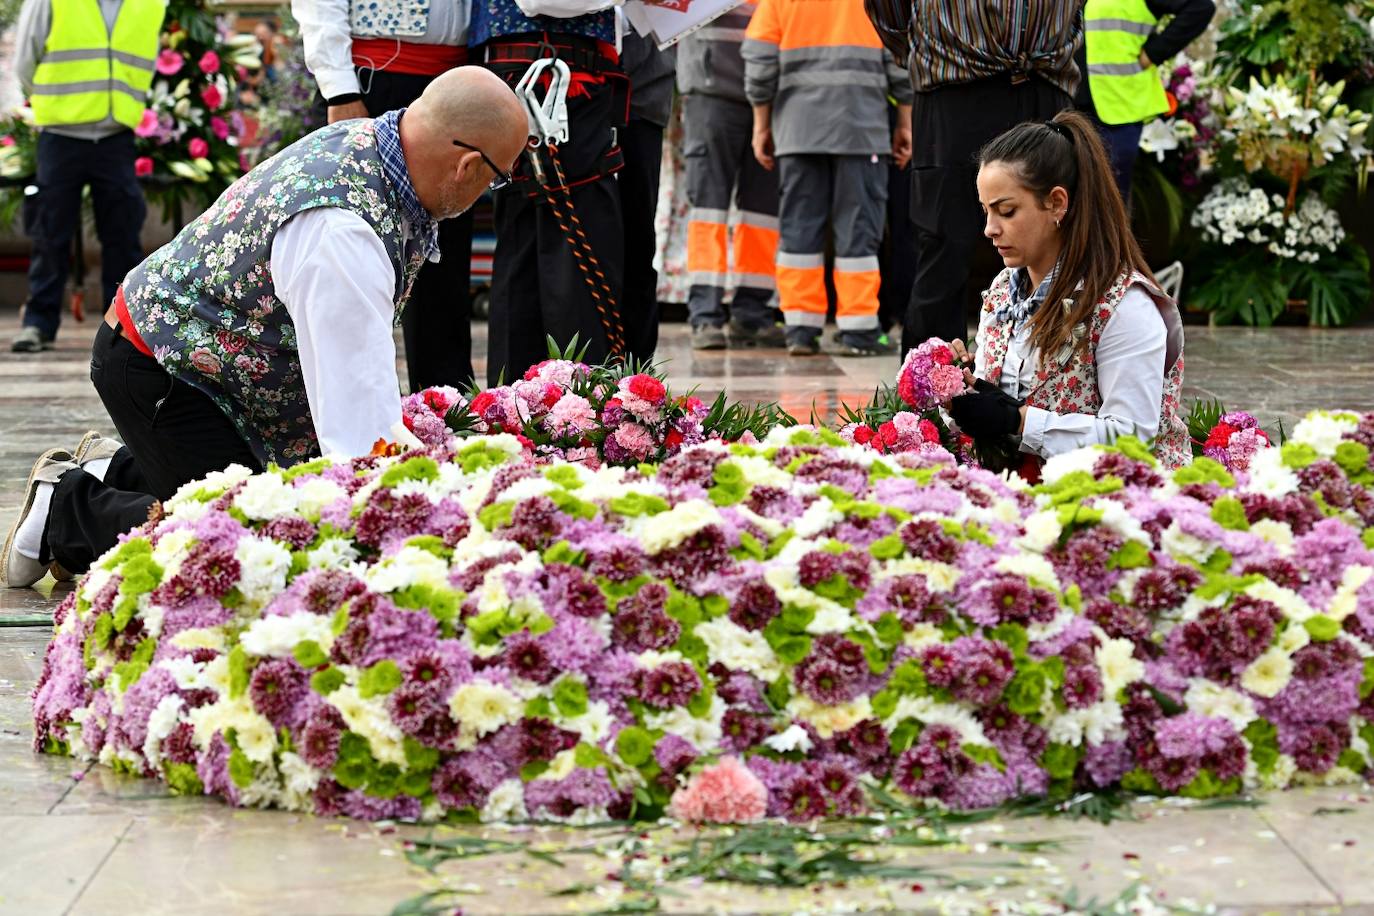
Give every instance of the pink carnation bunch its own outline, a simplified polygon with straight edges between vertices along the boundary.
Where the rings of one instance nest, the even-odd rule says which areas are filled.
[[[674,817],[694,823],[750,823],[762,820],[767,812],[768,791],[762,781],[736,757],[726,757],[719,762],[704,768],[691,777],[687,784],[674,792],[668,810]]]
[[[963,370],[955,363],[953,349],[941,338],[931,338],[908,352],[898,376],[898,393],[905,403],[918,410],[926,410],[945,405],[964,390]]]
[[[1252,415],[1242,412],[1232,412],[1222,416],[1217,425],[1213,427],[1204,445],[1204,455],[1223,464],[1230,472],[1247,471],[1256,452],[1271,445],[1268,435]]]

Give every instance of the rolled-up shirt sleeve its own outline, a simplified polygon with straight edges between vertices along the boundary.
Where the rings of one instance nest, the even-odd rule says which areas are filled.
[[[782,35],[774,4],[769,0],[761,0],[751,17],[741,49],[745,72],[745,95],[752,105],[770,104],[776,96],[780,70],[780,58],[779,43]]]
[[[1109,319],[1098,342],[1095,358],[1102,404],[1097,414],[1061,414],[1028,406],[1020,449],[1045,458],[1095,444],[1108,444],[1127,434],[1147,441],[1157,435],[1162,402],[1168,330],[1154,300],[1140,288],[1134,288],[1126,293],[1115,314]]]
[[[300,28],[304,57],[308,69],[316,79],[321,94],[326,100],[360,92],[360,87],[353,63],[348,0],[292,0],[291,11]]]
[[[284,304],[295,328],[300,364],[315,430],[323,454],[354,456],[367,454],[378,438],[390,438],[392,428],[401,418],[400,393],[393,333],[395,269],[380,238],[360,215],[335,207],[319,207],[296,215],[278,230],[271,247],[271,269],[277,296]]]

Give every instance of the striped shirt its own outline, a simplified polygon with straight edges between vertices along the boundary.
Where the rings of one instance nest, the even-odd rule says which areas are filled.
[[[1081,79],[1073,54],[1083,39],[1083,0],[915,0],[911,28],[913,47],[909,65],[915,91],[927,91],[946,85],[964,83],[987,77],[1020,72],[1040,76],[1073,96]]]

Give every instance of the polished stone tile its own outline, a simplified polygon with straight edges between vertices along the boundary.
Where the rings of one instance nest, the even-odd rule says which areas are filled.
[[[67,913],[131,825],[132,819],[125,815],[66,818],[0,816],[0,914],[19,916],[36,916]],[[105,912],[135,912],[121,905]]]

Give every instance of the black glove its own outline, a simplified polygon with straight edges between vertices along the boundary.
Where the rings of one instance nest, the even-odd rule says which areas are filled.
[[[977,440],[1002,435],[1015,435],[1020,427],[1020,402],[1007,393],[985,381],[980,380],[975,386],[975,392],[956,396],[950,403],[949,412],[963,432]]]

